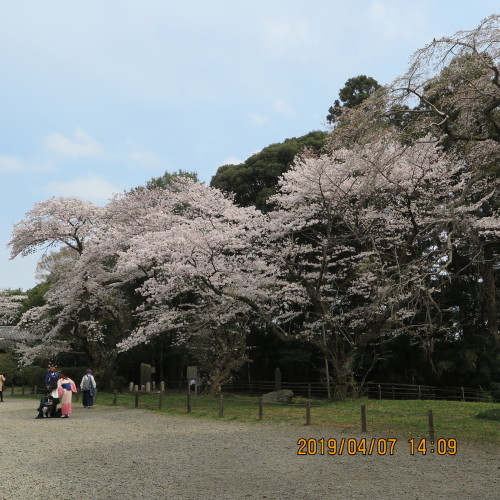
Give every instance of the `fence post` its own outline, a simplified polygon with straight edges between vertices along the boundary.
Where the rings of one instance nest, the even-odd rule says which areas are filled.
[[[189,391],[187,394],[187,412],[190,413],[191,413],[192,409],[191,402],[191,395]]]
[[[392,394],[392,398],[394,401],[395,397],[394,385],[391,386]]]
[[[361,405],[361,428],[362,432],[367,432],[366,412],[366,407],[365,405]]]
[[[378,384],[378,390],[379,400],[383,399],[382,398],[382,393],[381,386],[382,385]]]
[[[113,398],[112,405],[115,406],[117,405],[117,390],[115,390],[113,394]]]
[[[308,399],[311,399],[311,383],[308,383]]]
[[[221,393],[219,400],[219,417],[224,417],[224,399],[222,394]]]
[[[139,393],[135,393],[135,408],[138,408],[139,398]]]
[[[11,389],[11,395],[14,395],[14,384],[13,382]]]
[[[306,403],[306,425],[310,425],[311,421],[310,403],[308,400]]]
[[[421,400],[422,398],[421,389],[421,385],[418,385],[418,399]]]
[[[465,402],[465,394],[464,387],[461,387],[461,389],[462,401]]]
[[[430,439],[432,442],[435,438],[435,432],[434,425],[433,414],[432,409],[430,410],[428,410],[428,419],[429,431]]]
[[[263,398],[261,397],[259,397],[259,420],[262,420],[263,418]]]
[[[164,392],[160,391],[159,396],[159,409],[162,409],[163,405]]]
[[[37,387],[35,384],[34,389],[34,393],[36,396],[37,392]]]

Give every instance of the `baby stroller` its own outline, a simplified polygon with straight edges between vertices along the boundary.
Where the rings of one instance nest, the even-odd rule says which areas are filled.
[[[54,409],[55,405],[54,399],[50,395],[50,391],[46,391],[44,396],[42,396],[39,406],[37,409],[38,415],[35,419],[46,418],[50,418],[51,414]]]

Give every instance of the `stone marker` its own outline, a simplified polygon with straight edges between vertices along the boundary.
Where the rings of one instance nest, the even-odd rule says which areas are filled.
[[[262,401],[264,404],[275,403],[293,403],[294,393],[290,390],[285,389],[283,390],[275,391],[262,395]]]

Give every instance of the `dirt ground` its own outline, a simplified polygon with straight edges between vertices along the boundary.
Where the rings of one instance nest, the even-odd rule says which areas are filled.
[[[0,406],[0,498],[17,500],[28,499],[196,499],[397,499],[496,499],[500,497],[500,449],[459,443],[456,456],[431,454],[411,456],[407,438],[396,441],[393,455],[348,455],[345,448],[342,454],[297,456],[299,438],[335,438],[340,445],[341,437],[359,440],[365,436],[370,441],[371,435],[339,436],[334,430],[310,426],[279,425],[262,422],[251,424],[173,417],[143,410],[103,407],[85,409],[76,404],[71,418],[35,420],[37,401],[8,398]]]

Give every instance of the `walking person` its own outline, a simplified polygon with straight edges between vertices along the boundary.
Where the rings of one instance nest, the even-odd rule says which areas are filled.
[[[72,415],[72,393],[77,391],[74,381],[67,376],[59,372],[58,387],[58,394],[60,398],[61,402],[61,418],[68,418],[71,413]]]
[[[91,408],[93,405],[96,388],[96,383],[92,373],[92,369],[87,369],[84,375],[80,384],[80,388],[82,392],[83,396],[83,404],[84,408]]]
[[[4,402],[3,397],[3,391],[4,385],[6,380],[3,374],[0,373],[0,402]]]

